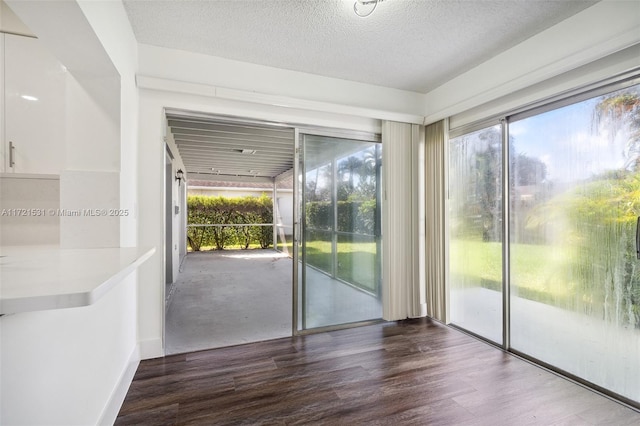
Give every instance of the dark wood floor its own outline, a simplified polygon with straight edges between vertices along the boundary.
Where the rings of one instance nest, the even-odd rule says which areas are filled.
[[[639,413],[453,329],[425,319],[384,324],[179,355],[144,361],[140,365],[117,420],[116,425],[144,424],[149,425],[215,425],[252,424],[286,425],[307,424],[350,425],[588,425],[640,425]]]

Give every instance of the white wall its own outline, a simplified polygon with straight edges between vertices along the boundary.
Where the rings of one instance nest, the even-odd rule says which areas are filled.
[[[88,307],[17,314],[0,318],[2,376],[0,380],[1,400],[0,424],[88,425],[113,423],[140,359],[137,344],[137,277],[135,271],[95,304]],[[68,157],[77,169],[72,172],[106,173],[110,190],[116,194],[115,203],[123,209],[131,209],[132,215],[110,228],[125,247],[136,245],[136,153],[138,96],[135,80],[137,65],[137,45],[121,2],[63,1],[34,1],[26,2],[10,0],[8,4],[21,19],[68,69],[78,83],[72,115],[67,124],[73,134]],[[92,136],[90,125],[97,116],[97,124],[94,130],[99,133]],[[90,116],[80,105],[89,106]]]
[[[66,168],[61,173],[60,207],[65,210],[100,209],[112,210],[120,208],[120,119],[109,112],[101,103],[101,99],[86,90],[82,83],[82,79],[78,80],[73,74],[67,73],[65,112],[66,124]],[[120,218],[116,216],[83,216],[81,217],[60,217],[61,232],[60,243],[61,248],[85,248],[120,247]]]
[[[171,161],[171,169],[169,176],[165,176],[164,182],[168,178],[171,183],[171,188],[170,193],[166,193],[166,185],[165,188],[165,204],[168,203],[171,207],[169,216],[164,215],[164,220],[171,222],[171,245],[170,249],[171,257],[171,268],[165,268],[165,271],[171,271],[171,277],[165,277],[166,282],[176,282],[178,275],[179,267],[181,259],[181,252],[186,254],[186,247],[182,247],[183,242],[186,241],[186,231],[183,225],[186,221],[186,207],[184,204],[184,195],[182,191],[185,181],[179,181],[175,179],[178,170],[182,170],[185,178],[187,177],[186,168],[180,156],[172,134],[166,127],[163,139],[173,158]],[[168,238],[162,238],[165,244],[169,243]],[[179,211],[176,214],[176,205]],[[165,236],[167,231],[165,227]]]
[[[0,209],[34,209],[41,214],[40,216],[0,215],[0,246],[17,245],[59,245],[60,233],[60,218],[55,215],[47,214],[50,209],[57,211],[60,207],[60,178],[55,175],[24,175],[6,174],[0,176]]]
[[[299,72],[280,69],[221,58],[217,57],[142,44],[140,48],[140,75],[163,78],[168,80],[195,83],[221,89],[230,89],[250,93],[288,98],[293,102],[303,100],[331,104],[334,109],[341,105],[401,114],[421,115],[425,96],[418,93],[354,82]],[[224,96],[234,96],[233,91],[227,91]],[[219,90],[221,97],[223,90]]]
[[[164,201],[165,183],[164,175],[166,151],[164,137],[164,122],[162,105],[155,102],[144,92],[140,92],[139,111],[138,167],[138,215],[145,219],[138,224],[138,241],[141,246],[155,247],[156,251],[149,260],[139,268],[139,279],[141,284],[138,291],[139,312],[138,335],[141,355],[143,359],[163,356],[163,328],[164,288],[165,284],[163,259],[165,255],[164,244],[164,217],[165,205]]]
[[[135,247],[137,240],[137,164],[138,112],[138,93],[135,80],[135,75],[138,69],[138,47],[123,6],[118,2],[109,2],[114,4],[109,4],[88,0],[80,0],[79,4],[114,64],[120,74],[120,208],[128,210],[131,214],[121,218],[120,227],[120,238],[122,247]]]
[[[119,96],[119,109],[119,185],[120,209],[129,213],[125,216],[121,216],[119,224],[120,247],[138,247],[137,231],[139,217],[138,212],[137,175],[138,104],[139,96],[135,81],[135,76],[138,69],[138,46],[123,5],[120,1],[100,2],[88,0],[79,0],[78,4],[120,76]],[[110,390],[110,399],[102,402],[106,405],[101,415],[100,424],[111,424],[115,419],[128,389],[140,359],[138,324],[139,320],[138,305],[139,286],[144,284],[138,278],[138,272],[134,272],[122,281],[120,285],[123,289],[116,302],[122,307],[123,319],[115,324],[120,324],[121,336],[112,346],[111,351],[125,355],[119,360],[114,360],[115,367],[111,378],[115,384]]]

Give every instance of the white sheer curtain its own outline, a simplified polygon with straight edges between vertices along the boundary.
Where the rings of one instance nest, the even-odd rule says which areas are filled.
[[[388,320],[398,320],[410,317],[418,317],[426,315],[425,292],[421,271],[420,238],[420,191],[422,184],[419,178],[420,168],[420,154],[423,144],[423,126],[386,121],[382,125],[383,161],[383,290],[383,319]]]
[[[440,121],[425,127],[425,195],[426,217],[425,268],[425,278],[427,301],[427,315],[433,318],[444,322],[448,322],[447,306],[446,271],[445,223],[446,187],[446,171],[445,164],[446,154],[445,131],[445,121]]]

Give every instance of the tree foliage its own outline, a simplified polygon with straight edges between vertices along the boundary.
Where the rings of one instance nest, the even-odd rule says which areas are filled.
[[[364,201],[338,201],[337,206],[337,231],[360,233],[367,235],[374,235],[376,224],[376,199]],[[333,224],[333,206],[331,202],[317,201],[306,203],[305,207],[306,219],[306,226],[311,229],[328,231],[332,230]]]
[[[456,163],[452,165],[453,173],[458,175],[460,191],[464,193],[461,197],[463,204],[459,210],[464,212],[466,218],[456,231],[465,235],[465,237],[481,235],[483,241],[501,241],[502,191],[502,134],[498,128],[489,128],[480,132],[472,141],[464,137],[452,140],[450,148],[452,151],[450,156]],[[514,147],[513,139],[511,139],[509,152],[511,181],[512,200],[516,198],[512,194],[519,187],[543,184],[547,176],[547,168],[545,163],[535,157],[531,157],[523,153],[517,153]]]
[[[623,154],[625,161],[625,169],[640,171],[640,97],[637,92],[629,91],[619,92],[605,98],[599,102],[594,111],[594,122],[597,128],[607,130],[612,138],[618,133],[622,131],[626,131],[628,135]]]
[[[564,278],[572,288],[573,299],[566,301],[567,308],[602,317],[607,322],[622,326],[630,325],[640,329],[640,265],[635,255],[635,236],[637,219],[640,215],[640,98],[636,92],[620,92],[602,99],[594,107],[593,130],[604,136],[608,135],[612,142],[618,134],[626,136],[625,147],[622,153],[624,164],[619,168],[603,172],[575,185],[536,205],[530,210],[526,226],[539,234],[544,227],[547,243],[564,245],[570,254]]]

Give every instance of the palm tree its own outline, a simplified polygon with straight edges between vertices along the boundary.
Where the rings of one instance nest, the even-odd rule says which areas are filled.
[[[353,155],[339,162],[338,171],[341,181],[345,174],[348,175],[348,186],[347,191],[350,195],[355,188],[354,177],[359,172],[363,165],[363,161],[359,158]]]
[[[640,170],[640,96],[637,88],[632,91],[620,92],[605,98],[597,104],[594,113],[594,119],[596,126],[605,126],[609,128],[613,137],[619,131],[623,129],[628,129],[629,135],[623,154],[625,158],[625,169],[630,170]]]

